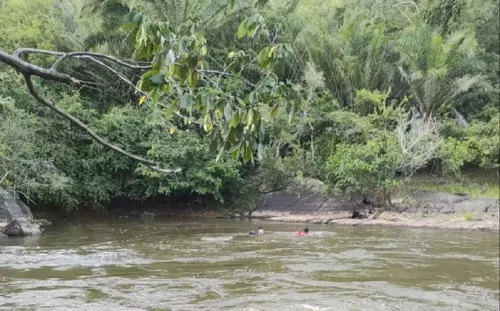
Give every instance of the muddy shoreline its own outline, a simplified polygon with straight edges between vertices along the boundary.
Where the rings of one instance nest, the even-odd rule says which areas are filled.
[[[262,196],[256,209],[250,217],[264,220],[297,223],[330,224],[353,226],[364,225],[377,225],[422,228],[434,228],[468,230],[500,231],[500,216],[499,198],[474,198],[469,194],[426,191],[415,191],[410,197],[391,200],[393,205],[389,207],[376,206],[374,199],[358,193],[335,195],[329,194],[326,187],[320,180],[309,179],[304,181],[300,190],[294,193],[279,191],[268,193]]]
[[[472,220],[470,214],[460,214],[446,215],[442,214],[430,215],[423,215],[419,213],[403,213],[387,211],[369,215],[367,218],[358,219],[352,218],[352,213],[348,212],[304,213],[300,214],[265,211],[267,212],[256,212],[252,214],[252,218],[267,221],[272,221],[294,223],[334,225],[353,226],[388,226],[418,228],[432,228],[462,230],[500,231],[500,224],[498,216],[494,214],[477,216]]]

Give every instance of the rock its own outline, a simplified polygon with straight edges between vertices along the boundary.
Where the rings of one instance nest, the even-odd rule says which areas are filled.
[[[451,214],[455,213],[455,211],[453,207],[448,205],[444,206],[440,211],[441,214]]]
[[[402,211],[402,212],[411,213],[416,213],[418,210],[418,208],[411,206],[407,208]]]
[[[53,224],[49,221],[44,219],[36,219],[31,222],[38,224],[40,226],[49,226]]]
[[[471,195],[467,194],[458,194],[438,192],[426,191],[417,191],[413,194],[413,198],[419,203],[419,206],[426,204],[434,204],[432,205],[444,204],[449,205],[458,203],[467,200],[471,200]]]
[[[304,178],[294,193],[290,193],[286,191],[278,191],[264,194],[261,198],[256,209],[257,212],[290,213],[332,212],[349,211],[351,212],[363,209],[367,207],[364,196],[355,192],[349,195],[331,195],[327,194],[327,188],[323,182],[319,180],[310,178]]]
[[[10,236],[30,236],[37,235],[41,233],[40,225],[36,223],[27,221],[21,221],[17,219],[16,219],[12,221],[0,231],[5,235]]]
[[[354,210],[351,218],[354,219],[363,219],[367,218],[366,211],[362,211],[356,210],[355,211]]]
[[[332,219],[350,218],[359,219],[378,219],[381,214],[376,212],[376,207],[372,203],[372,199],[356,192],[346,195],[333,195],[328,193],[327,188],[320,180],[305,178],[292,193],[285,191],[270,192],[262,195],[252,216],[261,218],[282,217],[306,219],[313,223],[321,223],[325,218]],[[410,200],[401,201],[395,205],[399,208],[395,211],[399,216],[423,218],[438,215],[444,215],[470,213],[486,213],[492,217],[498,217],[500,210],[498,199],[480,198],[473,198],[467,194],[424,191],[416,191]]]
[[[41,219],[35,221],[29,207],[23,202],[19,198],[15,192],[4,190],[0,188],[0,232],[8,236],[31,236],[40,234],[41,232],[40,226],[50,225],[51,223],[46,220]]]
[[[467,194],[455,194],[438,192],[424,191],[416,191],[413,197],[419,204],[421,208],[431,214],[448,214],[457,213],[457,214],[473,212],[493,212],[495,215],[499,210],[499,200],[492,198],[473,198]]]
[[[15,193],[11,191],[7,191],[0,188],[0,220],[4,220],[11,221],[15,219],[25,220],[29,221],[33,219],[33,216],[31,212],[29,207],[23,202],[19,198]]]

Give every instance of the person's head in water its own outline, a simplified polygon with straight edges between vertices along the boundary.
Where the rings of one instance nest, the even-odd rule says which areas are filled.
[[[309,231],[309,230],[310,229],[306,228],[302,231],[300,231],[297,233],[299,236],[303,236],[308,235]]]
[[[264,234],[264,229],[261,227],[259,227],[257,231],[257,234],[262,235],[260,234]]]

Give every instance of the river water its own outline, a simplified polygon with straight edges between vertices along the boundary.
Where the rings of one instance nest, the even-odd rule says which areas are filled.
[[[360,227],[310,226],[311,235],[299,238],[295,233],[303,225],[278,223],[183,218],[166,220],[67,220],[49,227],[41,237],[21,238],[0,238],[0,310],[288,310],[499,310],[499,233],[450,231],[380,227]],[[264,236],[249,236],[247,232],[262,224],[266,231]]]

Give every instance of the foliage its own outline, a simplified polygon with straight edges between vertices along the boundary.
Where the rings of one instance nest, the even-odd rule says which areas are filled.
[[[335,151],[327,162],[327,166],[332,173],[332,177],[336,182],[336,186],[346,189],[350,188],[358,190],[366,194],[375,194],[379,198],[381,202],[390,204],[389,190],[396,184],[395,179],[396,170],[401,162],[401,155],[398,151],[395,137],[384,139],[372,139],[363,145],[349,144],[344,143],[337,145]]]
[[[187,194],[212,195],[219,200],[223,201],[222,194],[229,192],[229,185],[236,188],[241,182],[239,174],[239,163],[233,159],[225,157],[218,162],[209,151],[209,146],[208,141],[204,141],[195,133],[185,131],[174,133],[172,139],[155,139],[152,144],[147,154],[155,158],[159,158],[167,163],[176,163],[185,169],[180,173],[167,176],[163,176],[146,168],[140,169],[140,173],[145,176],[151,177],[159,182],[158,192],[170,195],[174,193],[178,195]]]
[[[61,13],[54,5],[54,0],[36,0],[27,2],[22,0],[7,0],[2,2],[0,18],[0,22],[3,26],[0,32],[2,50],[12,51],[19,47],[23,46],[51,50],[67,49],[67,39],[63,34],[63,26],[61,18]]]
[[[479,65],[475,55],[478,48],[477,42],[473,34],[468,31],[460,31],[444,37],[428,26],[424,24],[416,31],[411,29],[406,36],[402,37],[400,45],[401,57],[401,64],[398,69],[407,84],[418,111],[425,116],[437,116],[455,107],[461,96],[475,86],[489,87],[488,83],[479,75],[474,75],[475,68]]]
[[[476,216],[473,214],[469,212],[467,212],[464,216],[465,221],[472,221],[476,220]]]
[[[343,130],[339,136],[339,143],[334,146],[326,165],[330,181],[335,186],[345,190],[350,188],[360,191],[365,194],[373,194],[383,203],[391,204],[390,199],[390,189],[397,185],[396,176],[402,174],[407,177],[411,176],[414,172],[426,166],[428,162],[435,158],[441,142],[434,119],[425,119],[416,112],[411,110],[407,112],[403,109],[404,101],[398,104],[393,102],[389,104],[387,100],[391,93],[372,92],[362,90],[357,93],[354,109],[357,113],[352,112],[348,113],[340,111],[334,114],[343,126]]]
[[[404,182],[394,189],[393,196],[404,198],[411,196],[415,191],[422,190],[450,193],[465,193],[469,194],[474,198],[488,197],[489,198],[498,198],[500,195],[500,190],[498,186],[498,178],[495,170],[480,170],[470,169],[462,171],[460,175],[448,175],[440,176],[432,174],[426,174],[422,173],[413,175],[411,179]],[[397,180],[401,180],[399,177]]]
[[[69,208],[88,206],[98,207],[117,199],[145,200],[161,196],[186,200],[214,198],[243,208],[263,191],[292,189],[301,178],[313,177],[339,188],[377,194],[381,203],[390,204],[391,192],[404,182],[408,183],[431,169],[458,175],[466,166],[481,169],[498,169],[500,156],[498,99],[499,93],[498,1],[446,0],[409,2],[345,0],[339,1],[300,0],[246,1],[64,0],[4,0],[1,9],[0,49],[10,53],[20,46],[61,51],[89,50],[152,64],[144,71],[124,71],[134,88],[119,79],[108,69],[69,62],[63,68],[64,72],[99,76],[109,87],[101,93],[86,88],[74,89],[47,81],[35,81],[41,93],[111,142],[128,151],[147,156],[157,162],[182,168],[182,173],[167,175],[156,172],[103,148],[85,134],[33,100],[26,91],[19,76],[0,63],[0,186],[20,191],[38,203]],[[30,55],[28,61],[44,66],[54,59],[50,56]]]
[[[445,162],[447,169],[456,172],[467,163],[475,163],[480,167],[484,169],[494,169],[499,167],[500,151],[500,143],[499,112],[491,112],[492,116],[488,122],[476,120],[469,126],[465,128],[460,128],[456,122],[450,122],[447,129],[448,137],[440,152],[440,156]]]
[[[35,116],[15,107],[11,98],[0,98],[0,187],[20,192],[29,199],[33,197],[41,198],[49,196],[56,196],[67,189],[70,185],[70,180],[56,168],[52,162],[44,158],[38,147],[38,143],[42,138],[37,131],[40,125],[40,121]]]

